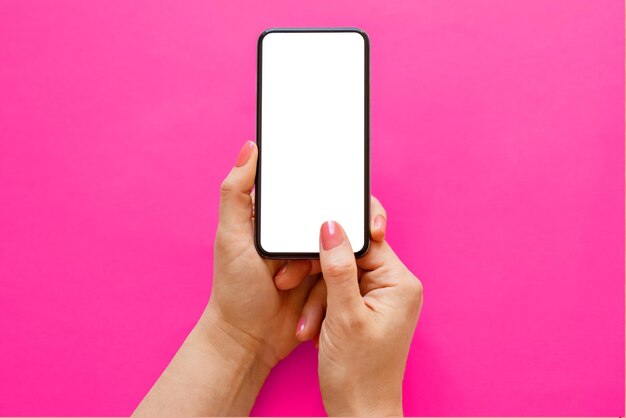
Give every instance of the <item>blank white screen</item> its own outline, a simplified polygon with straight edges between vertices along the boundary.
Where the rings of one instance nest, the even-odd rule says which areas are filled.
[[[364,87],[364,68],[365,39],[357,32],[328,32],[288,33],[274,32],[266,35],[262,42],[261,148],[261,174],[260,243],[264,250],[270,252],[319,252],[319,228],[326,220],[335,220],[343,226],[355,252],[361,250],[364,245],[365,188]]]

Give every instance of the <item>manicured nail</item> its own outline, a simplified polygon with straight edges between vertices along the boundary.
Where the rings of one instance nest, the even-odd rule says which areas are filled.
[[[374,223],[374,227],[376,230],[380,230],[384,232],[386,224],[385,223],[385,218],[381,215],[379,215],[375,217]]]
[[[321,230],[320,237],[322,244],[323,250],[329,250],[336,247],[343,242],[343,234],[340,226],[334,221],[327,221],[322,225]]]
[[[296,335],[298,335],[304,330],[306,322],[304,315],[303,317],[301,317],[298,323],[297,328]]]
[[[254,143],[251,141],[247,141],[242,147],[239,153],[235,166],[238,167],[244,166],[248,161],[252,152],[253,146],[254,148]]]
[[[275,276],[275,280],[279,278],[279,277],[285,273],[288,264],[284,264],[279,270]]]

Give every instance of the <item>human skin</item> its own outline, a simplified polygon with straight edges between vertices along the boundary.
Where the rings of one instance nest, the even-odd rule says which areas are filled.
[[[319,338],[319,357],[318,370],[323,402],[329,416],[402,416],[402,383],[409,347],[419,316],[423,300],[423,290],[421,282],[408,270],[385,241],[372,241],[369,252],[356,261],[348,239],[338,222],[329,221],[322,225],[320,233],[320,261],[324,280],[317,283],[309,296],[304,308],[297,337],[302,341]]]
[[[301,341],[296,337],[297,324],[310,289],[319,279],[320,266],[318,261],[299,260],[285,261],[263,259],[256,251],[253,239],[254,203],[250,193],[254,183],[258,151],[254,142],[248,141],[243,146],[233,168],[221,185],[219,219],[214,248],[214,277],[211,298],[200,319],[164,372],[134,412],[134,416],[199,416],[248,415],[259,391],[271,368],[281,359],[288,355]],[[372,198],[372,239],[383,239],[385,226],[384,213],[376,200]]]

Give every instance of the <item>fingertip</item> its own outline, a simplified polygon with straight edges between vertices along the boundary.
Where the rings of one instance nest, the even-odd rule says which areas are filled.
[[[256,145],[253,141],[248,140],[244,143],[239,152],[235,165],[235,167],[241,167],[246,165],[250,160],[250,158],[255,151]]]
[[[296,328],[296,332],[295,335],[298,340],[302,342],[306,341],[310,338],[307,337],[307,320],[305,315],[303,315],[299,320]]]
[[[274,277],[274,282],[276,287],[280,290],[286,290],[286,286],[284,278],[287,270],[287,267],[288,263],[285,263],[277,272]]]
[[[302,309],[301,318],[296,329],[296,336],[299,341],[307,341],[313,339],[320,333],[322,322],[324,318],[326,310],[326,299],[327,297],[326,286],[323,281],[319,281],[312,289],[309,294],[304,306]]]
[[[248,141],[242,146],[234,166],[223,180],[220,187],[220,209],[224,205],[224,209],[220,215],[233,218],[229,216],[231,212],[237,212],[233,217],[240,217],[241,208],[245,206],[248,210],[251,201],[250,195],[253,188],[256,174],[256,165],[257,153],[256,146],[253,141]]]
[[[308,276],[311,269],[311,264],[309,260],[291,260],[280,268],[274,277],[275,286],[280,290],[290,290],[300,285],[306,276]]]
[[[371,234],[370,232],[371,238],[375,241],[380,242],[384,240],[386,229],[386,218],[382,215],[376,215],[372,223],[371,230]]]
[[[344,233],[342,228],[338,222],[330,220],[323,223],[320,229],[320,238],[321,246],[324,251],[329,251],[343,243],[344,239]]]
[[[316,338],[319,333],[319,327],[321,324],[321,319],[322,312],[318,313],[309,313],[308,318],[304,313],[299,322],[297,326],[295,335],[298,340],[302,342],[313,340]]]
[[[380,242],[384,240],[386,229],[387,215],[385,209],[380,202],[376,197],[372,195],[371,198],[371,211],[370,230],[370,234],[371,238],[375,241]]]
[[[320,233],[320,263],[327,288],[328,296],[328,306],[334,306],[334,309],[359,309],[362,304],[362,299],[359,291],[357,277],[357,267],[354,253],[349,241],[340,225],[336,222],[332,221],[328,221],[322,225]]]
[[[384,239],[384,233],[379,232],[381,231],[376,231],[372,230],[370,236],[371,234],[371,237],[372,241],[377,242],[382,242]]]

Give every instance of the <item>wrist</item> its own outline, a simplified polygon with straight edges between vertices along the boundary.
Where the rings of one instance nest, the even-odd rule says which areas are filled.
[[[210,373],[213,383],[208,391],[212,392],[213,404],[218,409],[212,409],[210,415],[236,415],[243,416],[248,415],[261,388],[271,369],[271,365],[264,357],[261,342],[240,331],[221,319],[219,315],[207,308],[205,312],[190,334],[188,341],[200,351],[205,353],[205,358],[210,359],[212,369]]]
[[[383,385],[378,387],[378,389],[370,390],[366,388],[354,388],[354,390],[350,390],[349,385],[345,385],[342,390],[335,390],[331,393],[336,396],[326,396],[322,389],[322,395],[326,411],[329,416],[359,416],[396,417],[403,416],[402,397],[402,391],[401,387],[392,389]],[[340,394],[339,398],[335,395]]]
[[[378,404],[368,403],[364,405],[355,405],[345,408],[334,408],[331,406],[327,408],[326,407],[328,416],[345,416],[378,417],[402,417],[403,413],[402,403],[392,403],[386,404],[382,403]]]
[[[154,416],[159,415],[184,416],[247,416],[271,368],[259,356],[258,345],[249,341],[245,342],[228,327],[218,322],[214,315],[203,315],[157,382],[136,410],[134,415]]]
[[[218,310],[209,305],[194,328],[194,332],[202,336],[201,338],[218,354],[223,357],[225,361],[234,365],[243,370],[253,370],[261,373],[267,375],[277,361],[268,351],[265,342],[240,329],[224,319]]]
[[[381,404],[371,405],[367,405],[363,407],[352,410],[353,412],[347,414],[351,416],[388,417],[402,417],[403,413],[402,402],[400,401],[398,402],[394,402]]]

